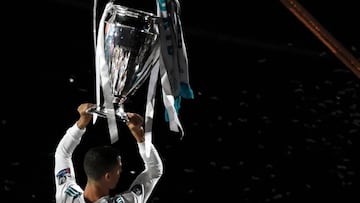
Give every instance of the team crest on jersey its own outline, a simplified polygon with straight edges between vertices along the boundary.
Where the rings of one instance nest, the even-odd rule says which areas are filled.
[[[135,193],[137,195],[141,195],[142,193],[142,189],[141,185],[137,184],[135,185],[131,188],[131,191]]]
[[[66,168],[61,170],[57,173],[57,175],[56,176],[58,180],[59,185],[61,185],[66,182],[67,177],[70,177],[71,176],[70,169],[71,168]]]

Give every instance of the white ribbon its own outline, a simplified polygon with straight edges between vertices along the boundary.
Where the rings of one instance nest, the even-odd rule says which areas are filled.
[[[153,117],[155,109],[155,105],[156,87],[158,78],[159,70],[159,63],[156,63],[152,70],[151,70],[149,82],[147,95],[147,99],[145,115],[145,143],[145,154],[148,158],[150,155],[150,145],[152,142],[152,133]],[[159,50],[157,50],[157,54],[159,57]]]
[[[160,19],[159,23],[160,43],[159,60],[151,72],[148,87],[145,120],[145,134],[146,146],[145,150],[146,154],[149,154],[149,145],[152,141],[152,132],[153,118],[155,106],[156,87],[159,75],[161,76],[162,96],[165,109],[168,116],[169,127],[171,131],[180,132],[183,138],[184,132],[181,122],[178,117],[178,113],[175,104],[175,97],[179,98],[181,94],[187,98],[191,98],[193,97],[191,89],[189,85],[188,70],[188,63],[186,51],[179,15],[179,3],[176,1],[157,0],[157,15]],[[182,84],[184,84],[190,94],[182,94]],[[167,14],[170,12],[170,16]]]
[[[181,123],[178,117],[178,110],[175,106],[175,100],[183,96],[186,98],[194,98],[189,84],[188,69],[188,62],[180,18],[180,3],[176,0],[157,0],[157,14],[160,19],[159,29],[160,37],[160,55],[159,68],[161,79],[163,101],[168,118],[170,131],[180,132],[182,138],[184,135],[184,131]],[[152,81],[149,85],[149,91],[155,87],[150,86],[156,84]],[[147,102],[149,103],[153,98],[148,98]],[[145,129],[152,130],[149,126]],[[154,80],[157,80],[157,77],[153,77]],[[150,115],[151,111],[148,112]]]
[[[108,126],[110,135],[110,139],[111,143],[117,142],[118,138],[118,130],[116,120],[115,112],[113,102],[113,96],[111,92],[111,87],[109,75],[109,68],[106,62],[105,56],[104,45],[104,31],[105,19],[107,15],[109,10],[112,8],[113,4],[112,2],[107,3],[99,23],[96,52],[96,91],[97,95],[96,99],[97,99],[96,103],[99,107],[101,103],[100,98],[100,84],[101,84],[104,100],[103,106],[105,107],[107,116],[106,117],[108,122]]]

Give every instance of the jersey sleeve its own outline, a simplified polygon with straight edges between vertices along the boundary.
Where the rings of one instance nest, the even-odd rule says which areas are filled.
[[[85,129],[79,129],[76,123],[68,129],[65,134],[60,141],[56,148],[55,153],[55,167],[54,171],[56,190],[56,202],[59,203],[61,199],[66,199],[68,195],[73,195],[73,199],[82,194],[82,188],[77,187],[72,159],[73,152],[81,140],[81,138],[85,131]]]
[[[131,185],[128,192],[124,193],[121,195],[124,201],[124,202],[141,203],[145,203],[148,199],[159,180],[163,173],[163,164],[161,159],[156,149],[152,143],[150,149],[150,155],[146,157],[145,150],[145,142],[142,143],[138,143],[139,152],[143,160],[145,169],[138,175]]]

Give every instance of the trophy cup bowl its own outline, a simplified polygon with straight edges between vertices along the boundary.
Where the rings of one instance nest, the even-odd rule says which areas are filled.
[[[152,68],[158,59],[154,53],[159,41],[158,22],[158,17],[152,13],[119,5],[113,5],[106,15],[104,35],[104,51],[106,63],[107,64],[112,96],[116,118],[127,122],[127,117],[124,108],[124,103],[130,96],[135,94],[140,87],[146,80],[150,74]],[[89,113],[94,113],[102,117],[106,117],[111,111],[102,105],[98,105],[88,110]]]

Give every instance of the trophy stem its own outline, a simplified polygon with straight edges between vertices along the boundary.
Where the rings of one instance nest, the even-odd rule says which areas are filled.
[[[121,104],[117,103],[115,104],[116,108],[115,108],[116,110],[115,115],[120,118],[120,120],[126,123],[130,120],[129,119],[126,112],[124,110],[124,106],[121,102]]]

